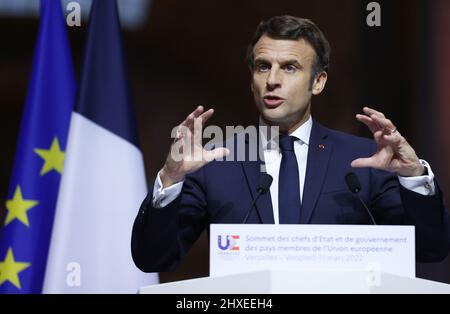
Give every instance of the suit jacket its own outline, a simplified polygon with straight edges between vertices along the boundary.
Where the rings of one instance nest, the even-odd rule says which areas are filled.
[[[416,259],[422,262],[439,261],[446,257],[450,246],[448,232],[449,216],[442,200],[442,194],[436,181],[436,194],[432,196],[424,196],[405,189],[401,186],[395,174],[370,168],[354,169],[349,164],[356,158],[372,156],[377,147],[373,140],[354,136],[329,129],[313,121],[308,152],[305,182],[302,202],[300,224],[372,224],[369,216],[359,201],[349,190],[345,182],[345,175],[352,170],[357,174],[362,185],[361,197],[368,206],[378,224],[397,225],[416,225]],[[261,173],[261,161],[214,161],[186,177],[181,194],[172,202],[164,208],[153,208],[151,192],[143,202],[134,223],[131,243],[132,255],[136,265],[143,271],[150,272],[173,270],[205,228],[209,229],[210,223],[242,223],[255,195]],[[274,220],[270,192],[260,197],[256,203],[256,208],[249,217],[248,223],[259,224],[273,224]],[[231,139],[236,145],[241,139],[242,134]],[[245,137],[245,146],[250,147],[250,141]],[[232,150],[232,153],[237,159],[239,152]]]

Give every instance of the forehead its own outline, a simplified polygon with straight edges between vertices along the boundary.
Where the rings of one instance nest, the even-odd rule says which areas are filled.
[[[260,58],[272,60],[279,60],[294,59],[300,61],[312,61],[315,56],[315,52],[311,45],[303,39],[295,40],[279,39],[275,39],[271,38],[266,35],[263,35],[254,46],[253,53],[254,59]]]

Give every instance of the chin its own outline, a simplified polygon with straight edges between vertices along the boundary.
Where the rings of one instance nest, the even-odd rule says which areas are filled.
[[[272,123],[277,124],[281,123],[286,120],[286,112],[285,114],[282,110],[278,110],[282,108],[278,107],[280,108],[272,109],[266,109],[262,110],[262,116],[264,120]]]

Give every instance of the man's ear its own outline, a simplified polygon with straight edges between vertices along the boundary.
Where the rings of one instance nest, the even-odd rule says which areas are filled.
[[[323,71],[316,76],[312,88],[312,94],[314,95],[318,95],[322,92],[325,87],[327,79],[327,72]]]
[[[253,94],[254,90],[253,79],[251,82],[251,90]]]

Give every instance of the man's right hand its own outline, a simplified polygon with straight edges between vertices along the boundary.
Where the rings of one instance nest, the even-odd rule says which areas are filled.
[[[231,152],[226,148],[217,148],[211,151],[205,150],[202,144],[202,139],[203,127],[205,123],[213,114],[215,110],[211,109],[205,112],[203,106],[198,106],[192,113],[188,115],[186,119],[178,126],[176,136],[164,165],[160,172],[160,177],[164,188],[168,187],[178,182],[183,181],[186,175],[199,169],[213,160],[227,156]]]

